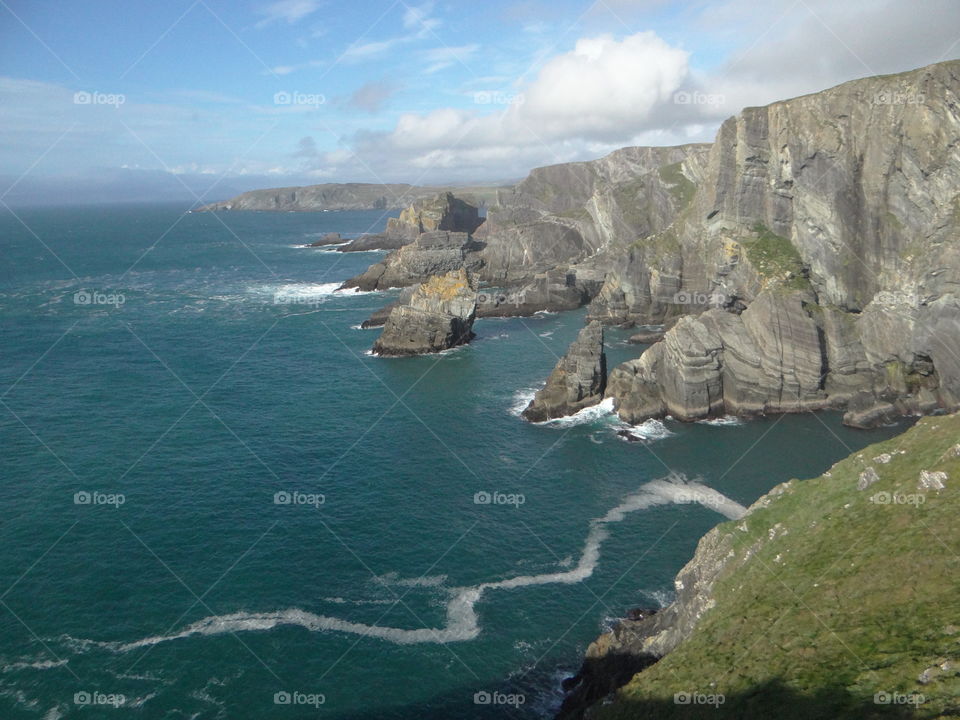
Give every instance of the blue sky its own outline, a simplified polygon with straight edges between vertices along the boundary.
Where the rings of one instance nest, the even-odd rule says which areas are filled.
[[[20,192],[48,178],[61,178],[60,192],[69,192],[70,182],[176,174],[198,188],[219,181],[211,196],[241,187],[336,181],[468,182],[514,179],[538,165],[595,157],[626,144],[667,144],[711,140],[719,123],[742,107],[815,90],[855,77],[898,71],[960,56],[960,3],[949,1],[834,0],[677,2],[664,0],[429,2],[344,2],[340,0],[92,0],[78,4],[38,0],[0,0],[0,178]]]

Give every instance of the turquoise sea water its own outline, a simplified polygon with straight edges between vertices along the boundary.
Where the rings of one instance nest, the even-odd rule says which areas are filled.
[[[478,321],[473,344],[433,358],[381,359],[365,355],[377,333],[354,328],[394,294],[334,294],[335,285],[375,261],[377,253],[344,254],[301,247],[330,230],[352,235],[386,225],[378,212],[190,214],[175,206],[129,206],[0,213],[0,543],[0,718],[547,718],[557,704],[559,679],[577,667],[583,649],[611,620],[633,606],[660,606],[671,598],[672,579],[709,528],[786,478],[814,476],[851,451],[902,430],[850,431],[830,413],[715,424],[648,423],[637,431],[644,442],[625,442],[616,419],[598,409],[571,420],[531,426],[516,414],[580,329],[583,313]],[[640,352],[624,343],[627,331],[609,330],[611,366]],[[515,705],[477,704],[485,692]]]

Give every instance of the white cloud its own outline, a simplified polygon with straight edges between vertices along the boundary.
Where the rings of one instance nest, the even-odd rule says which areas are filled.
[[[276,0],[258,9],[258,14],[265,16],[255,26],[261,28],[276,22],[285,22],[292,25],[313,13],[322,6],[321,0]]]

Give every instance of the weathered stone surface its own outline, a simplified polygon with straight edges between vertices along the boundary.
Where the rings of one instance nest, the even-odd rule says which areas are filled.
[[[460,269],[432,277],[414,289],[408,303],[393,308],[373,349],[374,354],[388,356],[416,355],[437,352],[466,343],[473,337],[472,326],[475,318],[477,288],[475,283],[464,269]]]
[[[538,391],[523,413],[524,418],[533,422],[540,422],[574,413],[586,407],[597,404],[602,399],[606,384],[606,359],[603,342],[603,326],[598,322],[593,322],[582,329],[564,357],[560,360],[547,380],[545,387]]]
[[[475,261],[468,260],[467,255],[476,246],[468,234],[444,231],[429,231],[421,234],[412,242],[387,256],[384,260],[373,265],[365,272],[346,281],[342,288],[357,288],[364,291],[410,286],[433,276],[466,267],[471,270],[475,270]]]

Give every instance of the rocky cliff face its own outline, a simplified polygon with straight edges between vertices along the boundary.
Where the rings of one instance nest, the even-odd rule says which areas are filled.
[[[593,322],[582,329],[564,357],[559,362],[547,380],[545,387],[538,391],[523,413],[524,418],[533,422],[540,422],[574,413],[582,409],[596,404],[602,399],[607,380],[606,363],[603,340],[603,326],[598,322]]]
[[[463,268],[476,269],[476,264],[469,256],[471,250],[477,246],[467,233],[438,230],[420,233],[415,240],[388,255],[385,259],[373,265],[363,273],[344,282],[342,288],[355,288],[366,291],[409,286],[420,282],[429,277]]]
[[[466,343],[473,337],[472,327],[476,314],[477,287],[475,281],[461,268],[442,275],[433,276],[413,290],[407,302],[392,309],[380,336],[373,346],[373,354],[385,356],[401,356],[434,353]]]
[[[683,317],[656,346],[611,373],[609,390],[623,419],[634,422],[668,413],[687,420],[717,414],[797,411],[827,407],[846,409],[846,423],[865,427],[902,414],[960,407],[960,128],[960,62],[953,61],[898,75],[861,79],[815,94],[744,111],[724,124],[704,161],[695,153],[669,172],[688,191],[689,201],[650,229],[620,250],[609,244],[593,262],[604,278],[587,316],[610,324],[657,324]]]

